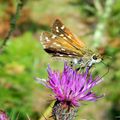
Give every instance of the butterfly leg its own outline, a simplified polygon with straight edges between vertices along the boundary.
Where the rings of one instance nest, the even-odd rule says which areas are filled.
[[[69,65],[71,66],[69,67],[73,67],[74,65],[73,61],[70,61]]]
[[[86,67],[89,67],[90,70],[91,66],[88,66],[88,62],[85,63],[82,58],[78,59],[74,58],[72,61],[71,60],[69,65],[77,71],[82,71],[80,70],[84,71]]]
[[[69,65],[71,65],[69,66],[77,71],[79,71],[80,67],[78,67],[78,61],[75,57],[72,61],[70,61]]]
[[[77,71],[79,71],[80,67],[77,67],[77,63],[76,65],[73,61],[70,61],[69,65],[71,65],[69,66]]]
[[[89,61],[85,62],[81,57],[79,61],[78,60],[79,67],[75,69],[78,71],[79,71],[83,70],[82,71],[86,70],[87,67],[90,71],[91,67],[92,69],[92,65],[89,65]]]
[[[80,71],[84,68],[85,64],[82,58],[80,58],[77,63],[76,67],[76,71]],[[77,67],[77,65],[78,65],[78,66]]]

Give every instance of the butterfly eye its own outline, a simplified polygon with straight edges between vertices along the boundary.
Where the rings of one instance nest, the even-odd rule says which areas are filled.
[[[97,56],[95,54],[93,57],[94,60],[97,60]]]

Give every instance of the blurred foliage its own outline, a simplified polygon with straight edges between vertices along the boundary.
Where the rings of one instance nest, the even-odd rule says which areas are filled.
[[[27,1],[20,14],[20,18],[17,22],[17,26],[12,36],[8,42],[4,50],[0,55],[0,93],[0,109],[6,110],[12,120],[18,119],[19,120],[24,120],[28,119],[27,115],[32,119],[37,120],[42,114],[50,103],[51,97],[47,97],[51,92],[37,83],[34,79],[35,75],[42,78],[47,78],[47,73],[46,71],[48,63],[55,69],[62,69],[63,63],[53,59],[47,54],[44,51],[39,41],[39,37],[42,31],[50,31],[50,26],[55,18],[60,18],[76,35],[81,36],[83,35],[82,39],[87,43],[92,43],[91,37],[95,30],[95,27],[98,21],[97,18],[97,11],[94,5],[94,0],[63,0],[59,1],[51,0],[36,0],[32,1]],[[102,36],[104,40],[102,45],[100,45],[100,50],[104,56],[104,60],[105,64],[109,65],[110,70],[108,74],[104,76],[104,80],[102,84],[95,88],[98,94],[104,93],[107,95],[102,99],[95,103],[85,103],[87,104],[80,107],[79,113],[77,119],[98,120],[113,120],[117,119],[120,115],[120,80],[119,82],[120,76],[120,27],[120,3],[119,5],[120,0],[116,0],[112,8],[112,13],[110,17],[107,21],[107,26],[105,32],[105,36]],[[2,43],[6,35],[10,28],[10,20],[11,16],[15,13],[17,1],[13,0],[0,0],[0,43]],[[108,68],[101,63],[95,66],[95,70],[93,70],[94,76],[100,74],[101,76],[104,75]],[[104,2],[101,1],[103,8],[104,6]]]
[[[109,34],[110,32],[111,37],[116,37],[116,36],[120,37],[120,30],[118,26],[120,26],[120,20],[119,22],[120,15],[120,11],[119,13],[120,9],[120,5],[119,4],[120,0],[116,0],[115,4],[114,4],[112,13],[111,17],[109,21],[108,28]]]
[[[33,111],[32,110],[32,89],[34,82],[32,78],[33,78],[33,61],[34,57],[35,43],[33,39],[31,33],[27,33],[19,38],[17,38],[9,41],[8,45],[5,50],[0,59],[0,66],[2,70],[0,73],[1,79],[0,77],[1,85],[0,89],[4,92],[0,92],[1,99],[0,104],[1,108],[8,109],[11,113],[14,109],[14,111],[24,115],[25,117],[25,114],[24,113]],[[22,42],[20,41],[24,41],[24,45]],[[20,106],[25,106],[23,107]],[[32,39],[33,41],[31,41]],[[28,44],[30,45],[27,45]]]

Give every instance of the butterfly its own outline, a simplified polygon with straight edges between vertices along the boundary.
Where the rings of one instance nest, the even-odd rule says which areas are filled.
[[[54,57],[62,58],[67,59],[65,58],[70,58],[72,65],[82,64],[80,65],[85,66],[91,67],[93,64],[98,63],[102,60],[101,55],[87,48],[84,42],[78,39],[59,19],[56,19],[53,24],[52,27],[51,32],[43,32],[40,37],[40,41],[43,46],[44,50],[48,53],[52,55]]]

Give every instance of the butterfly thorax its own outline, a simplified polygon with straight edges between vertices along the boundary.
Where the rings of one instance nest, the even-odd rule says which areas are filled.
[[[90,50],[86,48],[85,49],[83,48],[84,53],[83,56],[79,56],[79,58],[73,58],[72,62],[74,65],[78,65],[78,64],[82,67],[89,66],[90,68],[93,64],[98,63],[102,60],[100,55],[91,50]]]

